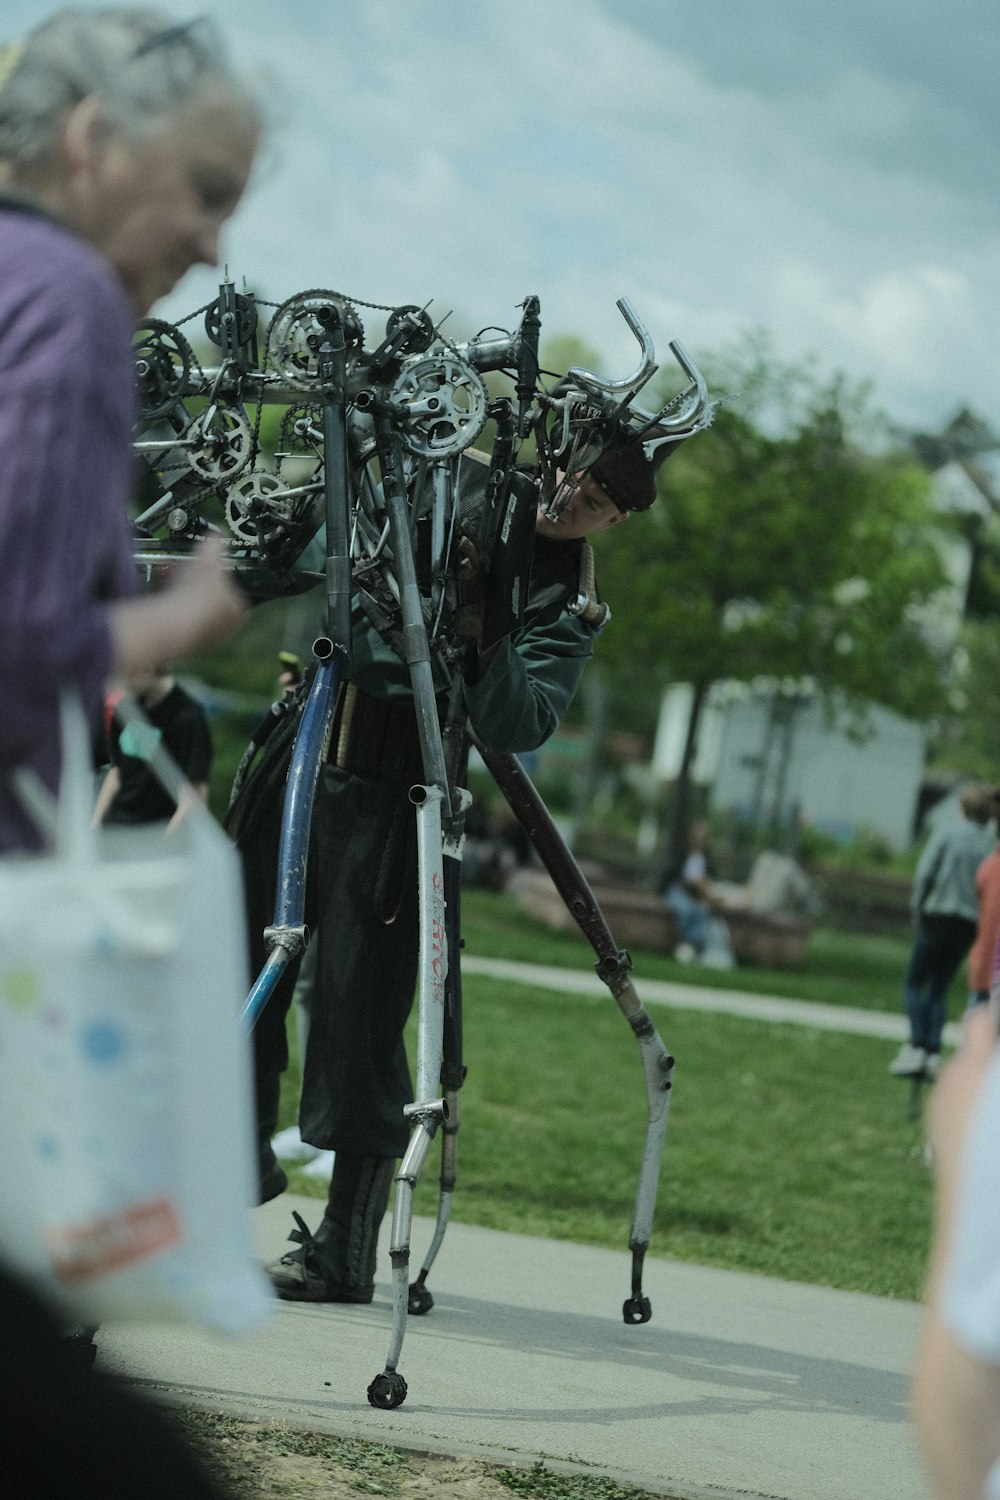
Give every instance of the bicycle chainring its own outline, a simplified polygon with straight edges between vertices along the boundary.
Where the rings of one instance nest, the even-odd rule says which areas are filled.
[[[148,319],[136,329],[133,341],[133,354],[137,378],[140,426],[144,426],[167,414],[183,396],[187,388],[194,356],[188,343],[176,327],[162,320]]]
[[[443,352],[413,357],[405,362],[390,392],[390,400],[396,409],[404,444],[413,453],[425,458],[438,459],[456,455],[471,446],[485,425],[489,397],[480,375],[470,364],[454,355]]]
[[[275,498],[286,490],[279,476],[266,471],[259,471],[239,478],[229,486],[225,506],[226,519],[230,529],[237,538],[252,545],[263,544],[276,527],[282,527],[291,521],[291,507],[288,500]]]
[[[277,309],[268,328],[267,353],[271,368],[288,387],[301,391],[316,391],[320,377],[320,348],[326,336],[326,330],[318,316],[322,309],[332,306],[339,308],[343,322],[348,354],[359,352],[363,346],[365,330],[354,306],[334,292],[311,290],[290,299]]]
[[[189,466],[198,477],[214,486],[228,484],[245,469],[253,454],[254,444],[250,425],[243,413],[233,407],[213,403],[205,412],[195,417],[186,431],[185,438],[192,444],[184,450]]]

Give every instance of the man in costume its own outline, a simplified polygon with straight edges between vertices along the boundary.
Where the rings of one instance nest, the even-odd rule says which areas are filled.
[[[322,767],[313,819],[306,919],[317,949],[304,1054],[299,1123],[302,1140],[336,1154],[326,1209],[315,1235],[300,1224],[290,1237],[296,1246],[268,1268],[275,1288],[288,1300],[368,1303],[373,1296],[377,1238],[398,1159],[406,1149],[410,1129],[402,1112],[413,1096],[403,1036],[413,999],[418,962],[416,828],[408,791],[424,777],[408,669],[354,603],[351,682],[342,688],[327,763]],[[651,460],[635,440],[615,451],[607,451],[573,490],[557,521],[538,513],[526,610],[519,628],[484,651],[472,650],[463,675],[467,721],[481,743],[499,753],[525,752],[541,745],[555,731],[570,704],[606,614],[595,597],[581,608],[581,580],[592,574],[586,537],[612,528],[653,504],[662,447]],[[245,861],[253,971],[258,974],[266,957],[262,934],[271,919],[284,782],[296,721],[289,715],[242,790],[230,822]],[[288,1182],[269,1145],[277,1124],[280,1075],[289,1062],[284,1023],[294,987],[295,966],[291,964],[257,1022],[255,1036],[261,1202],[280,1194]]]

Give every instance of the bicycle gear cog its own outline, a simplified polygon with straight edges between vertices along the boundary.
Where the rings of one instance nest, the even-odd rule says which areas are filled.
[[[190,468],[202,479],[213,485],[227,484],[239,474],[250,461],[253,451],[253,436],[249,423],[243,414],[233,407],[214,404],[193,420],[183,436],[191,445],[184,450]]]
[[[400,409],[402,439],[411,452],[425,458],[441,458],[458,454],[471,445],[482,430],[486,420],[488,401],[486,388],[478,372],[463,360],[446,352],[406,360],[390,394],[390,400]]]
[[[344,323],[345,339],[349,353],[358,353],[364,345],[364,330],[360,317],[352,304],[333,292],[314,290],[299,294],[280,306],[274,314],[268,329],[267,354],[272,369],[292,389],[308,391],[316,387],[319,377],[319,348],[327,332],[317,315],[324,308],[332,305],[338,308]]]
[[[386,321],[385,334],[387,340],[393,340],[404,327],[408,329],[403,347],[408,353],[423,353],[429,349],[435,338],[435,328],[433,320],[427,310],[415,305],[404,305],[394,309]]]
[[[280,425],[278,445],[274,455],[277,470],[280,474],[283,461],[308,459],[321,460],[323,453],[322,424],[322,408],[312,405],[300,404],[291,406],[286,410]]]
[[[137,377],[140,422],[145,425],[167,414],[186,391],[193,359],[192,350],[177,328],[166,321],[149,319],[137,328],[133,340],[133,353]]]
[[[240,477],[229,488],[225,505],[226,520],[232,532],[241,540],[252,544],[263,543],[269,531],[292,518],[288,501],[274,499],[286,489],[278,476],[265,470]]]
[[[234,343],[237,348],[242,348],[249,344],[257,329],[258,317],[257,308],[253,298],[243,293],[235,293],[233,299],[236,325]],[[226,341],[223,325],[225,310],[222,299],[217,297],[209,306],[205,314],[205,330],[208,337],[217,347],[222,348]]]

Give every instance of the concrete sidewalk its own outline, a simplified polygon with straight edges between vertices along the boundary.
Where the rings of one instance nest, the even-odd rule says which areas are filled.
[[[919,1315],[916,1305],[648,1258],[643,1279],[654,1319],[641,1327],[624,1325],[620,1306],[630,1291],[630,1255],[452,1224],[429,1280],[436,1306],[426,1317],[409,1319],[399,1368],[410,1388],[404,1405],[388,1413],[368,1406],[366,1387],[385,1364],[391,1318],[387,1269],[370,1307],[278,1305],[270,1324],[238,1342],[173,1327],[103,1327],[97,1335],[100,1365],[128,1374],[172,1401],[425,1451],[528,1464],[539,1458],[694,1500],[749,1500],[923,1500],[927,1493],[908,1420],[908,1381]],[[259,1253],[268,1260],[285,1249],[293,1207],[313,1226],[321,1205],[287,1193],[254,1213]],[[415,1267],[430,1239],[430,1221],[416,1220],[412,1236]],[[388,1267],[386,1220],[379,1264]]]
[[[649,1005],[725,1014],[780,1024],[806,1025],[819,1030],[842,1032],[901,1042],[909,1038],[909,1027],[901,1007],[897,1014],[745,992],[719,986],[705,986],[644,978],[638,970],[633,977],[639,1000],[648,1009]],[[610,995],[607,987],[592,970],[570,969],[462,954],[462,974],[477,974],[566,993]],[[960,1036],[960,1024],[948,1023],[942,1036],[947,1045],[956,1046]]]

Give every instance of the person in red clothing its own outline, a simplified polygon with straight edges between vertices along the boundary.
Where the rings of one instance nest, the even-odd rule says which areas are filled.
[[[990,998],[1000,934],[1000,845],[979,864],[976,876],[976,888],[979,917],[977,935],[969,956],[968,970],[970,1006],[988,1002]]]

